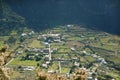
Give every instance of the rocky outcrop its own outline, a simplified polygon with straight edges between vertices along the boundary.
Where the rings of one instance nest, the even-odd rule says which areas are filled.
[[[11,58],[11,51],[10,53],[6,52],[7,47],[5,46],[6,47],[2,47],[2,49],[0,51],[0,80],[10,80],[10,69],[6,67],[6,64],[9,58]]]

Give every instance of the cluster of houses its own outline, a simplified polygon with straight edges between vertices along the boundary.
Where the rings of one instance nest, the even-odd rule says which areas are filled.
[[[81,51],[81,53],[85,56],[91,56],[98,62],[100,62],[98,63],[102,65],[103,64],[107,64],[107,63],[104,58],[103,58],[99,56],[96,55],[98,54],[94,54],[88,53],[88,52],[84,50],[85,51]]]
[[[50,43],[49,46],[50,47],[43,49],[44,59],[44,64],[43,62],[42,67],[47,68],[49,64],[50,64],[52,59],[51,56],[51,52]]]
[[[21,36],[23,37],[29,35],[30,36],[36,34],[34,33],[36,32],[32,31],[28,33],[22,33]]]
[[[66,60],[71,61],[72,60],[76,60],[73,62],[73,66],[78,67],[80,66],[80,62],[75,61],[78,59],[77,57],[70,59],[57,58],[53,58],[52,59],[51,54],[54,50],[55,51],[59,50],[57,48],[51,49],[51,47],[50,43],[53,43],[56,42],[54,43],[58,42],[56,43],[63,41],[61,40],[63,36],[60,35],[62,34],[54,34],[51,33],[47,34],[39,35],[37,38],[38,40],[42,38],[43,39],[45,40],[42,42],[43,44],[49,46],[47,47],[42,49],[34,48],[27,48],[28,52],[33,52],[36,54],[34,55],[28,55],[31,56],[35,56],[33,57],[38,56],[39,56],[39,53],[42,53],[43,59],[42,57],[43,61],[43,62],[41,66],[44,68],[48,68],[49,64],[50,66],[51,61],[54,61],[52,60],[57,61],[59,62],[59,69],[61,69],[61,62],[65,62]],[[95,59],[99,66],[106,64],[107,64],[107,63],[104,58],[101,57],[96,55],[97,54],[86,53],[88,52],[84,50],[84,51],[79,52],[81,53],[85,56],[91,56]],[[22,33],[21,36],[23,37],[29,35],[30,36],[35,34],[34,31],[29,32],[31,33],[25,34],[27,33]],[[92,79],[94,78],[90,77],[87,77],[89,78],[86,80],[97,80],[97,78]],[[69,48],[72,50],[70,51],[75,51],[77,50],[73,47]],[[18,51],[18,54],[24,53],[22,51]],[[51,73],[51,72],[55,72],[53,70],[49,70],[51,71],[47,71]],[[67,25],[67,27],[71,27],[73,25]],[[80,37],[84,37],[86,36],[82,36]],[[94,72],[95,71],[91,72],[94,73]],[[88,44],[87,42],[86,44]]]
[[[42,36],[45,40],[47,42],[60,42],[61,40],[61,34],[53,34],[49,33],[51,34],[43,34]]]

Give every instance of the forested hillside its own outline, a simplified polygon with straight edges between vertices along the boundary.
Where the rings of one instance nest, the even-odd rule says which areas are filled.
[[[80,24],[85,25],[90,28],[93,27],[95,27],[99,29],[110,33],[119,34],[119,28],[120,22],[119,24],[120,18],[119,19],[120,10],[119,12],[120,6],[120,1],[118,0],[94,0],[90,1],[86,0],[49,0],[12,0],[2,0],[3,2],[3,4],[0,5],[1,7],[0,11],[1,10],[6,13],[0,14],[0,16],[5,17],[8,19],[9,18],[8,24],[9,23],[14,22],[15,24],[10,24],[10,26],[14,26],[15,27],[16,24],[22,25],[24,21],[24,17],[26,20],[26,22],[29,27],[39,31],[40,30],[53,27],[55,26],[67,24]],[[4,5],[4,2],[8,4],[6,5],[5,3]],[[19,15],[21,16],[18,16]],[[3,23],[2,24],[3,26]]]
[[[9,6],[3,1],[1,1],[0,4],[0,35],[7,35],[11,32],[10,31],[14,30],[18,29],[17,30],[21,27],[25,27],[25,19],[17,14],[13,11],[11,10],[10,6]]]

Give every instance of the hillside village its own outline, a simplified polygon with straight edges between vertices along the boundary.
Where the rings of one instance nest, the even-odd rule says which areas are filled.
[[[59,26],[55,28],[39,32],[35,32],[31,30],[27,29],[24,29],[24,31],[18,35],[18,34],[13,31],[9,36],[1,38],[3,37],[1,35],[0,39],[1,45],[5,45],[6,44],[8,45],[10,49],[14,49],[15,54],[14,52],[13,58],[8,62],[7,67],[12,68],[14,72],[14,76],[11,76],[11,80],[19,80],[17,79],[24,80],[35,80],[35,78],[39,78],[39,74],[43,75],[44,77],[43,73],[54,76],[57,74],[67,79],[48,79],[49,80],[107,80],[119,80],[120,78],[120,61],[119,63],[120,57],[120,37],[104,32],[95,30],[96,29],[89,29],[86,27],[75,25],[66,25],[64,26]],[[13,43],[8,43],[10,44],[7,43],[12,41],[11,40],[16,42]],[[80,78],[81,74],[83,76],[84,74],[84,78]],[[46,79],[39,79],[42,80],[47,80],[47,77]],[[11,35],[13,37],[10,39]]]

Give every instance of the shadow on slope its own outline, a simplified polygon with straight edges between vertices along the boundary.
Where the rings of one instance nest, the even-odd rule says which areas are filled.
[[[95,27],[106,32],[113,33],[111,34],[116,34],[120,35],[119,29],[120,23],[119,24],[120,18],[119,19],[120,10],[119,12],[120,6],[120,1],[118,0],[94,0],[90,1],[86,0],[50,0],[28,0],[30,1],[24,0],[5,0],[10,6],[14,12],[15,11],[18,14],[24,17],[27,21],[28,26],[36,30],[42,30],[48,28],[50,28],[57,25],[72,24],[83,24],[88,26],[88,28]]]

